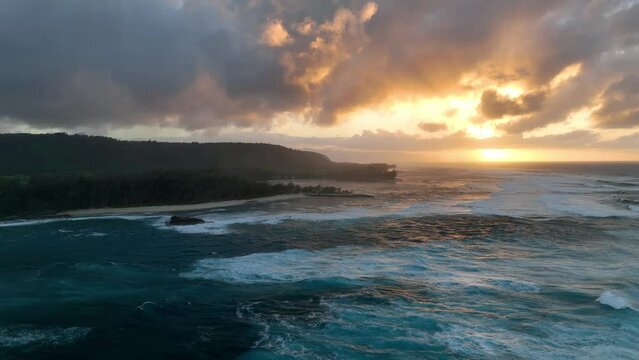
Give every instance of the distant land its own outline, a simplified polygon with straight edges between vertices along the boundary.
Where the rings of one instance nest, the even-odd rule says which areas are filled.
[[[63,133],[53,134],[0,134],[0,175],[68,174],[82,172],[98,175],[105,174],[132,174],[163,170],[205,170],[227,176],[236,176],[246,179],[257,180],[317,178],[324,179],[363,181],[378,181],[393,180],[396,175],[393,165],[380,163],[372,164],[339,163],[331,161],[327,156],[315,152],[296,150],[277,145],[246,143],[180,143],[149,141],[124,141],[101,136],[71,135]]]
[[[103,208],[193,204],[215,201],[246,199],[277,195],[307,193],[314,194],[344,194],[348,192],[339,188],[318,186],[302,187],[298,185],[269,183],[265,180],[312,179],[326,179],[356,181],[390,181],[396,177],[395,166],[381,163],[370,164],[338,163],[319,153],[291,149],[278,145],[239,143],[173,143],[150,141],[122,141],[106,137],[58,133],[41,135],[27,134],[0,134],[0,219],[53,215],[63,211]]]

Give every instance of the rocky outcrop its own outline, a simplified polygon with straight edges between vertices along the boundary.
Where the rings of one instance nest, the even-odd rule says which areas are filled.
[[[179,226],[192,225],[204,223],[205,221],[201,219],[192,217],[176,216],[171,216],[171,217],[166,223],[170,226]]]

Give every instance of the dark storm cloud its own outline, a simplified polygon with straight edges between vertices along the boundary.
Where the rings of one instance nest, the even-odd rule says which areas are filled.
[[[637,36],[637,26],[633,16],[638,10],[637,5],[629,1],[591,1],[587,2],[570,2],[564,9],[565,11],[552,13],[541,22],[538,30],[531,34],[534,51],[530,52],[534,85],[546,92],[547,96],[540,111],[505,124],[502,129],[510,133],[519,133],[539,128],[566,120],[572,112],[596,106],[598,97],[610,84],[627,75],[639,71],[639,51],[632,43]],[[577,76],[555,88],[548,89],[552,79],[570,64],[581,64],[581,72]]]
[[[610,85],[602,95],[602,105],[595,113],[595,119],[598,125],[604,128],[631,128],[639,125],[639,75],[633,73]]]
[[[121,0],[105,1],[65,0],[61,1],[9,0],[0,3],[0,45],[3,50],[0,59],[0,115],[24,120],[34,125],[76,126],[112,122],[126,124],[149,121],[162,121],[163,117],[171,115],[185,115],[183,126],[205,127],[234,118],[243,119],[249,113],[267,116],[275,110],[288,109],[299,100],[294,87],[284,83],[283,70],[276,55],[252,42],[243,32],[233,28],[241,23],[231,16],[235,9],[200,1],[161,1],[147,0],[125,1]],[[200,78],[209,78],[211,82],[208,87],[203,87]],[[196,115],[207,117],[203,123]],[[253,115],[252,120],[260,120],[261,116]],[[183,94],[190,94],[191,99],[184,99]]]
[[[194,45],[187,33],[186,23],[177,12],[166,3],[142,0],[133,2],[116,1],[106,2],[71,0],[57,2],[21,0],[8,0],[0,3],[0,45],[3,50],[0,59],[0,111],[3,115],[28,120],[34,123],[73,124],[105,119],[128,121],[147,111],[153,112],[153,102],[173,94],[189,84],[195,76],[194,57],[174,55],[193,53]]]
[[[490,119],[498,119],[508,115],[519,115],[531,113],[539,110],[545,98],[545,92],[534,92],[523,95],[517,99],[513,99],[499,94],[493,89],[485,90],[481,97],[480,109],[481,113]]]
[[[628,8],[618,12],[614,15],[611,21],[611,30],[624,45],[635,45],[639,43],[639,20],[639,3],[634,3]]]
[[[195,129],[228,125],[267,127],[276,112],[295,112],[314,122],[332,126],[348,111],[398,96],[436,96],[464,91],[463,76],[468,74],[489,79],[495,83],[519,79],[529,84],[530,93],[519,99],[505,99],[485,88],[481,111],[489,118],[522,116],[505,127],[514,134],[563,120],[572,110],[591,105],[613,82],[637,70],[637,21],[638,5],[628,1],[524,0],[415,0],[375,2],[355,0],[335,1],[251,0],[115,0],[109,1],[75,0],[46,1],[30,0],[7,0],[0,2],[0,116],[37,127],[64,127],[112,125],[159,124]],[[556,89],[548,85],[567,65],[582,63],[582,75]],[[622,112],[628,119],[617,119],[618,114],[602,110],[602,126],[618,123],[634,125],[629,112]]]

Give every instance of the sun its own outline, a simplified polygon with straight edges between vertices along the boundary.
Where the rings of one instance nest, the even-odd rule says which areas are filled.
[[[501,161],[507,161],[512,159],[512,154],[509,150],[503,149],[481,149],[481,159],[484,161],[490,161],[494,162]]]

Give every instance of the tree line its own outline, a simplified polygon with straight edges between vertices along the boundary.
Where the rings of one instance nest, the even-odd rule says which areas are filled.
[[[158,171],[140,174],[98,176],[91,174],[19,176],[0,177],[0,217],[5,218],[49,215],[71,210],[95,208],[187,204],[217,201],[253,198],[285,194],[304,193],[345,193],[341,189],[333,187],[309,186],[304,187],[291,183],[271,183],[241,179],[234,177],[222,176],[206,171]]]

